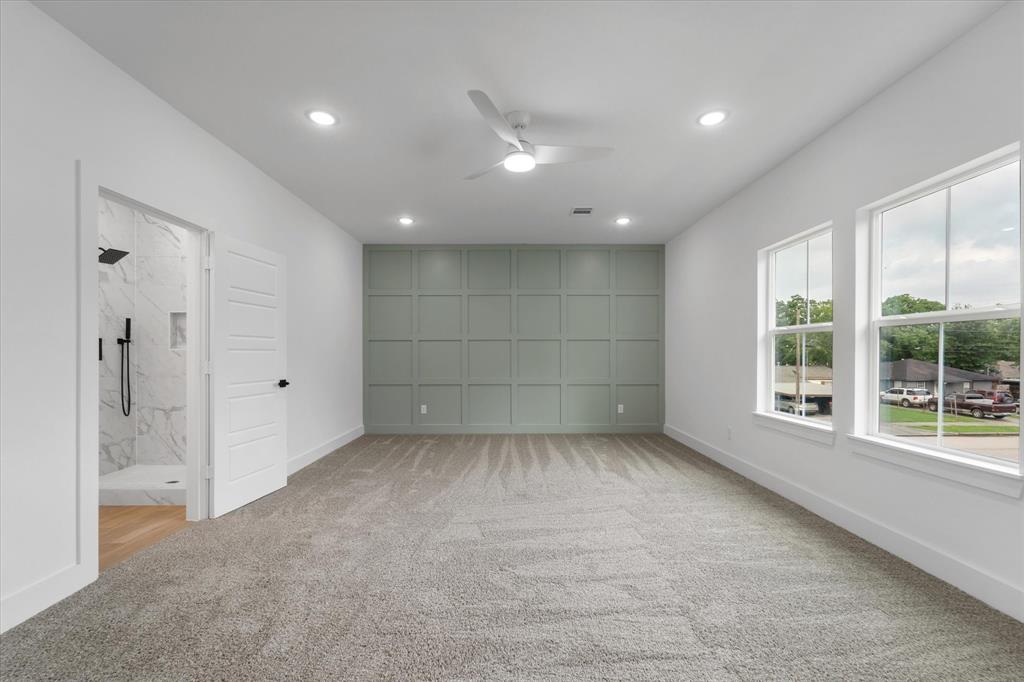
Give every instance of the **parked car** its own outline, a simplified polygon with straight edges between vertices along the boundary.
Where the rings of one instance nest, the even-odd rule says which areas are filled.
[[[801,414],[804,416],[809,416],[818,414],[819,410],[818,404],[812,400],[805,401],[801,409],[801,405],[793,396],[776,395],[775,402],[775,410],[792,414]]]
[[[1003,419],[1008,415],[1016,412],[1016,405],[1007,403],[997,403],[977,392],[969,393],[956,393],[945,396],[944,402],[944,411],[959,414],[969,414],[975,418],[981,419],[988,416],[998,419]],[[928,410],[938,412],[938,397],[932,397],[928,403]]]
[[[987,390],[976,390],[975,392],[983,396],[984,398],[992,400],[994,403],[1017,404],[1017,401],[1011,393],[1007,391]]]
[[[916,388],[891,388],[880,394],[880,399],[881,403],[897,404],[903,407],[924,407],[933,397],[931,393],[924,389]]]

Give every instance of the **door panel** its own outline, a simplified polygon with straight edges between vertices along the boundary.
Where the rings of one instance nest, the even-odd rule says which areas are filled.
[[[285,309],[285,262],[281,255],[217,234],[213,275],[215,296],[213,384],[214,428],[212,499],[212,516],[222,515],[284,486],[287,479],[286,389],[278,386],[278,380],[286,378]]]

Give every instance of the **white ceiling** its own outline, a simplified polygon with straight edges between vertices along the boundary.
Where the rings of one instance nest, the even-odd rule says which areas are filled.
[[[363,242],[573,243],[666,241],[998,8],[1003,2],[615,2],[79,2],[35,3],[120,67]],[[546,167],[519,176],[500,170],[472,182],[462,177],[500,159],[506,148],[485,125],[464,92],[474,87],[488,92],[502,112],[522,108],[534,116],[526,137],[534,143],[614,146],[612,159]],[[317,129],[303,118],[310,108],[327,108],[341,117],[335,129]],[[718,129],[700,129],[694,121],[701,112],[721,106],[733,113]],[[572,206],[593,206],[592,217],[570,217]],[[395,219],[406,212],[418,220],[412,228],[400,228]],[[613,225],[620,213],[635,218],[627,229]]]

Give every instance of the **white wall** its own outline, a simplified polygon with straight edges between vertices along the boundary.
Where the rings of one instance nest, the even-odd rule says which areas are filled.
[[[1022,46],[1024,7],[1013,2],[671,241],[667,248],[666,431],[711,456],[1019,618],[1024,618],[1024,502],[864,457],[853,452],[845,434],[853,430],[854,294],[855,262],[855,211],[868,204],[1022,138]],[[835,389],[835,446],[824,446],[761,426],[752,420],[756,374],[757,250],[829,220],[834,221]],[[698,388],[701,400],[688,398]]]
[[[84,401],[79,422],[75,160],[81,160],[88,180],[185,220],[284,254],[288,261],[289,470],[293,470],[361,432],[361,246],[353,238],[140,85],[34,7],[21,1],[0,4],[0,78],[3,90],[0,106],[2,264],[0,432],[0,627],[6,628],[95,579],[95,496],[95,485],[96,403]],[[92,449],[81,461],[94,463],[80,471],[76,450],[77,428]],[[96,389],[95,364],[84,362],[82,387]],[[85,317],[84,334],[95,328],[95,308]],[[77,476],[85,482],[86,500],[76,499]],[[82,299],[95,307],[95,291],[85,290]]]

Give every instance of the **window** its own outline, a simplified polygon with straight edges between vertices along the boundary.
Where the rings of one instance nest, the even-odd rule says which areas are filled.
[[[768,272],[768,300],[769,308],[767,332],[764,336],[769,373],[765,383],[769,394],[760,409],[807,419],[827,425],[831,424],[832,404],[833,313],[832,308],[832,231],[829,227],[816,229],[767,250]]]
[[[1021,316],[1020,161],[1017,154],[997,159],[944,182],[881,207],[872,213],[872,271],[871,356],[878,387],[871,406],[869,422],[871,434],[1020,469],[1021,460],[1019,402]]]

